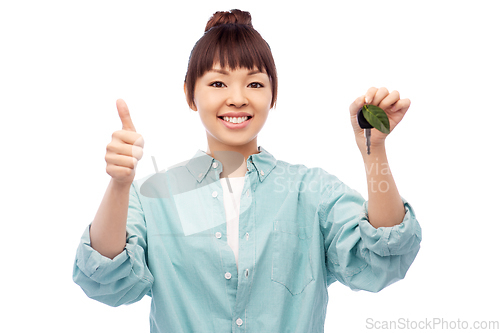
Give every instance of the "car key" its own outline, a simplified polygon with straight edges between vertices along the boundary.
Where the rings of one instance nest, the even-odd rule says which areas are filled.
[[[361,108],[358,112],[357,115],[358,125],[359,123],[360,128],[364,129],[365,139],[366,137],[367,154],[370,155],[371,135],[371,128],[373,128],[373,126],[368,122],[364,116]]]

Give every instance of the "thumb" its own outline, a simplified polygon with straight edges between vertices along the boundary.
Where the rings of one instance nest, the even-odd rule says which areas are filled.
[[[122,123],[122,129],[125,130],[136,132],[136,131],[131,119],[128,107],[124,100],[119,98],[116,102],[117,109]]]
[[[351,117],[357,117],[357,113],[362,106],[363,108],[363,105],[367,104],[365,100],[365,95],[362,95],[355,99],[355,101],[351,104],[350,109],[349,107]]]

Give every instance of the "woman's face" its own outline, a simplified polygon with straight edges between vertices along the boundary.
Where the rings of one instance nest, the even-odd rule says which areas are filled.
[[[257,70],[249,70],[245,68],[239,68],[233,71],[228,68],[222,68],[216,63],[212,69],[196,80],[194,92],[194,105],[190,108],[199,112],[201,120],[207,132],[207,138],[212,151],[216,149],[225,150],[232,149],[227,146],[243,146],[256,144],[256,137],[266,122],[272,101],[272,89],[268,75]],[[220,118],[231,113],[245,113],[250,117],[240,125],[233,124],[231,118],[229,123]]]

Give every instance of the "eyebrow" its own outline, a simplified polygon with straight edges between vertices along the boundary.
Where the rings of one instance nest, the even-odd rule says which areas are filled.
[[[229,75],[229,72],[225,70],[221,69],[212,69],[208,71],[210,72],[214,72],[219,73],[225,75]],[[264,74],[264,73],[258,70],[252,70],[254,71],[250,71],[247,75],[253,75],[261,73]]]

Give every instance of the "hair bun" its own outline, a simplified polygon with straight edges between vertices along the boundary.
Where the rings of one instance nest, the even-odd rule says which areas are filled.
[[[229,11],[219,11],[213,14],[213,15],[209,20],[206,25],[205,32],[216,26],[224,24],[240,24],[247,25],[252,27],[251,16],[249,12],[243,11],[236,9]]]

